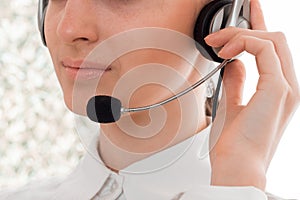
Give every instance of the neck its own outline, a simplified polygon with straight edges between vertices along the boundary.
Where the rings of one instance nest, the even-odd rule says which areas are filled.
[[[196,134],[207,126],[204,108],[204,98],[199,98],[203,92],[202,87],[184,96],[178,100],[171,102],[162,107],[148,111],[135,113],[122,117],[117,123],[105,125],[101,125],[99,152],[103,161],[108,167],[118,171],[125,168],[131,164],[169,147],[175,145]]]
[[[99,148],[99,153],[103,161],[108,167],[118,171],[125,168],[131,164],[145,158],[162,150],[177,144],[198,133],[207,126],[205,111],[206,90],[206,86],[200,86],[194,90],[175,100],[157,108],[147,111],[132,113],[122,117],[117,123],[101,125],[100,141]],[[160,85],[148,85],[139,89],[132,95],[130,107],[137,107],[146,105],[150,105],[175,94]],[[171,79],[172,82],[166,85],[178,85],[179,87],[171,91],[181,91],[197,81],[204,75],[208,69],[208,62],[204,59],[200,58],[196,62],[198,67],[200,65],[202,70],[192,67],[188,68],[181,67],[181,77],[185,77],[188,82],[187,84],[182,84],[181,79],[177,80]],[[200,73],[204,70],[204,74]]]

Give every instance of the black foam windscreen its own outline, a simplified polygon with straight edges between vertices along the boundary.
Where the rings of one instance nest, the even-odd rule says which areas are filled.
[[[91,98],[88,102],[86,109],[88,118],[94,122],[103,123],[110,123],[115,122],[119,120],[121,115],[121,102],[120,100],[110,96],[103,96],[99,95],[101,96],[95,96]]]

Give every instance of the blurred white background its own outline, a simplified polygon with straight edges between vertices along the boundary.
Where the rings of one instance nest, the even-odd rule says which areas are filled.
[[[76,164],[83,153],[83,149],[77,137],[72,114],[64,106],[61,93],[46,48],[42,47],[36,24],[36,14],[37,0],[0,0],[0,7],[0,128],[0,187],[13,187],[21,185],[31,180],[67,174]],[[285,198],[300,198],[300,152],[300,108],[288,126],[269,169],[267,190]],[[261,0],[267,24],[270,31],[280,31],[285,32],[293,55],[297,75],[300,80],[300,41],[299,37],[300,31],[298,27],[300,16],[299,12],[300,2],[296,0],[281,1]],[[247,80],[245,97],[246,101],[255,89],[255,83],[257,76],[252,57],[245,55],[242,59],[247,62]]]
[[[62,99],[62,95],[46,48],[42,46],[37,27],[36,12],[37,14],[37,0],[0,0],[0,48],[0,187],[16,187],[34,179],[45,178],[51,176],[57,176],[64,175],[77,165],[78,159],[84,153],[75,131],[73,115],[66,109]]]

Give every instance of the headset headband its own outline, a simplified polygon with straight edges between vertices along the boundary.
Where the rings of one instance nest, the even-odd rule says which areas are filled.
[[[38,5],[38,26],[42,40],[43,44],[46,46],[47,46],[44,32],[44,24],[46,11],[48,4],[49,1],[47,0],[39,0]]]

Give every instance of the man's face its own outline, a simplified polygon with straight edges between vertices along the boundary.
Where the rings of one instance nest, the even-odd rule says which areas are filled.
[[[74,98],[82,99],[85,105],[88,98],[96,94],[103,94],[112,95],[113,91],[118,87],[124,87],[118,90],[126,90],[126,85],[117,83],[122,79],[130,72],[140,66],[151,63],[159,64],[173,69],[188,81],[194,81],[195,77],[191,74],[193,70],[192,64],[183,59],[179,56],[169,52],[157,49],[145,49],[132,51],[120,56],[107,66],[97,61],[93,60],[86,61],[87,56],[100,44],[119,33],[137,28],[152,27],[164,28],[177,31],[191,37],[193,36],[194,24],[200,9],[204,6],[204,0],[157,0],[153,1],[145,0],[105,0],[93,1],[89,0],[85,1],[75,0],[49,0],[45,22],[45,35],[48,47],[50,52],[57,76],[63,91],[65,102],[69,109],[77,113],[84,114],[84,108],[74,109]],[[149,83],[137,87],[136,91],[131,91],[131,95],[128,99],[130,106],[140,106],[148,104],[169,95],[173,92],[159,83]],[[139,73],[141,76],[130,77],[127,81],[134,81],[138,79],[142,79],[149,73]],[[95,84],[94,80],[97,80],[94,92],[89,90],[91,84]],[[100,52],[95,52],[96,57],[100,57],[104,51]],[[114,51],[114,47],[110,47],[110,51]],[[159,68],[156,76],[159,76]],[[126,47],[128,49],[129,42]]]

